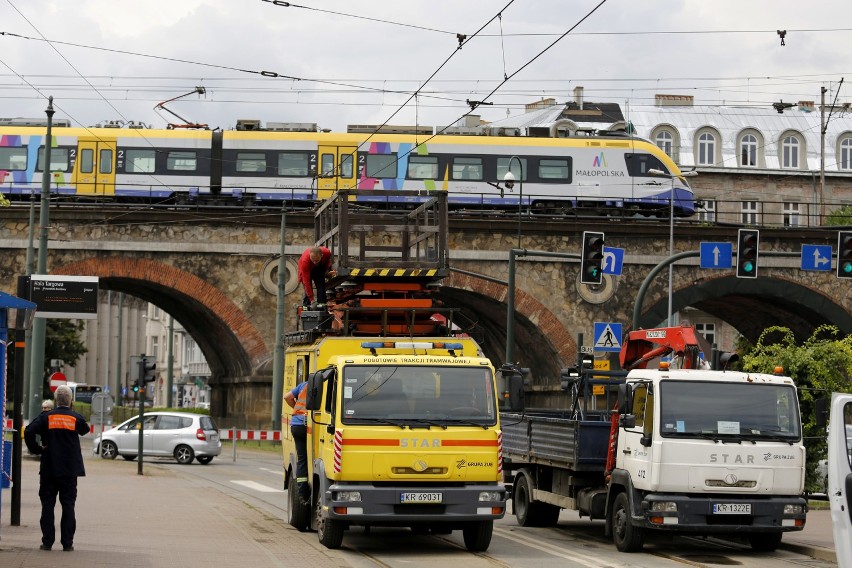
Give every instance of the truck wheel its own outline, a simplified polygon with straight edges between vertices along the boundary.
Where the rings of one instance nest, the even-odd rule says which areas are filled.
[[[753,550],[763,552],[771,552],[777,549],[781,542],[783,533],[779,532],[775,533],[759,533],[749,535],[748,540]]]
[[[344,526],[343,522],[325,517],[322,510],[322,501],[321,496],[317,496],[315,505],[316,527],[319,542],[328,549],[339,549],[343,541]]]
[[[520,473],[516,477],[516,481],[514,486],[513,507],[518,524],[525,527],[551,527],[557,524],[561,508],[554,505],[533,501],[533,488],[528,476]]]
[[[641,550],[643,546],[644,534],[643,528],[632,525],[629,501],[627,494],[622,492],[617,495],[613,505],[611,522],[614,542],[618,550],[622,552],[637,552]]]
[[[463,529],[463,540],[468,551],[475,552],[482,552],[487,550],[490,544],[492,538],[493,528],[493,521],[477,521],[465,525]]]
[[[311,509],[309,503],[304,503],[298,493],[298,484],[295,478],[290,476],[288,486],[288,518],[289,524],[301,532],[305,532],[309,527]]]

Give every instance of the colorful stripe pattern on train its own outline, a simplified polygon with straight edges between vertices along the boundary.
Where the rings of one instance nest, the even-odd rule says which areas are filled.
[[[385,200],[382,190],[448,191],[450,206],[477,208],[518,207],[522,198],[524,207],[565,210],[581,207],[643,212],[666,211],[672,198],[677,216],[694,214],[694,194],[672,159],[647,140],[622,136],[587,136],[559,138],[381,134],[377,135],[315,132],[226,131],[56,127],[52,129],[51,160],[51,191],[62,196],[113,199],[117,201],[173,201],[179,203],[210,197],[258,204],[323,200],[339,189],[374,189],[376,202]],[[0,192],[14,199],[42,190],[44,127],[0,126]],[[510,168],[517,181],[509,190],[502,181]],[[661,170],[665,175],[648,175],[649,170]]]

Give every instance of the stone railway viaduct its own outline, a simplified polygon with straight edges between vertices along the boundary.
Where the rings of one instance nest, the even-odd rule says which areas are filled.
[[[276,284],[281,212],[232,210],[171,210],[64,207],[50,211],[48,270],[52,274],[99,276],[101,289],[123,292],[153,303],[179,321],[199,344],[212,369],[213,401],[211,411],[226,426],[233,423],[264,429],[270,425],[271,363],[275,340]],[[624,271],[596,287],[579,284],[577,260],[525,256],[517,261],[514,357],[532,370],[533,406],[550,406],[560,403],[559,369],[576,361],[578,333],[590,346],[594,321],[631,323],[638,289],[652,268],[669,257],[668,222],[602,218],[557,220],[541,219],[523,220],[522,248],[532,251],[579,253],[583,230],[605,231],[607,246],[626,249]],[[801,338],[821,324],[832,324],[852,334],[852,280],[838,280],[833,273],[802,272],[798,257],[761,256],[758,279],[736,279],[732,270],[702,270],[696,257],[674,264],[673,310],[691,306],[725,320],[752,341],[769,325],[787,325]],[[507,286],[494,281],[508,279],[508,250],[517,246],[517,216],[475,219],[450,217],[450,265],[459,270],[446,279],[439,295],[447,306],[461,307],[461,326],[478,339],[496,366],[504,362]],[[0,290],[15,293],[15,276],[24,273],[29,227],[27,209],[4,209],[0,227]],[[313,215],[304,212],[287,214],[286,329],[295,328],[295,308],[303,297],[295,280],[295,260],[313,238]],[[765,228],[761,230],[761,251],[798,252],[803,244],[836,244],[836,230]],[[701,241],[736,241],[737,227],[676,223],[675,252],[698,250]],[[641,307],[640,327],[653,327],[665,320],[668,300],[667,269],[650,284]]]

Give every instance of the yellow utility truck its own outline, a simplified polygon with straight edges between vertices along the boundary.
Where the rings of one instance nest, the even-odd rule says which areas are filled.
[[[337,275],[328,282],[329,304],[301,310],[298,330],[285,335],[284,393],[306,380],[310,500],[301,499],[296,489],[297,452],[288,428],[293,410],[284,404],[284,461],[289,498],[289,522],[299,530],[316,529],[320,543],[329,548],[340,548],[346,530],[353,526],[406,526],[417,532],[449,533],[461,529],[466,547],[474,552],[488,549],[495,519],[504,517],[506,496],[502,480],[502,444],[495,370],[474,339],[454,322],[457,310],[441,306],[435,294],[448,271],[446,193],[395,192],[409,201],[411,208],[395,212],[380,208],[354,208],[355,191],[341,191],[328,200],[316,213],[316,243],[332,250]],[[522,388],[517,376],[513,396],[519,396]]]

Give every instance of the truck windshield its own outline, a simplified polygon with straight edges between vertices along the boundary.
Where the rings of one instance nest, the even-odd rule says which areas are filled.
[[[660,383],[661,418],[660,429],[662,437],[727,437],[750,440],[767,440],[798,441],[801,435],[798,404],[795,388],[789,385],[750,383],[708,382],[665,380]]]
[[[352,365],[344,368],[342,388],[342,421],[351,424],[378,418],[401,420],[414,427],[419,422],[423,425],[453,426],[465,423],[486,426],[496,424],[497,414],[492,374],[488,368],[452,366],[398,366]]]

